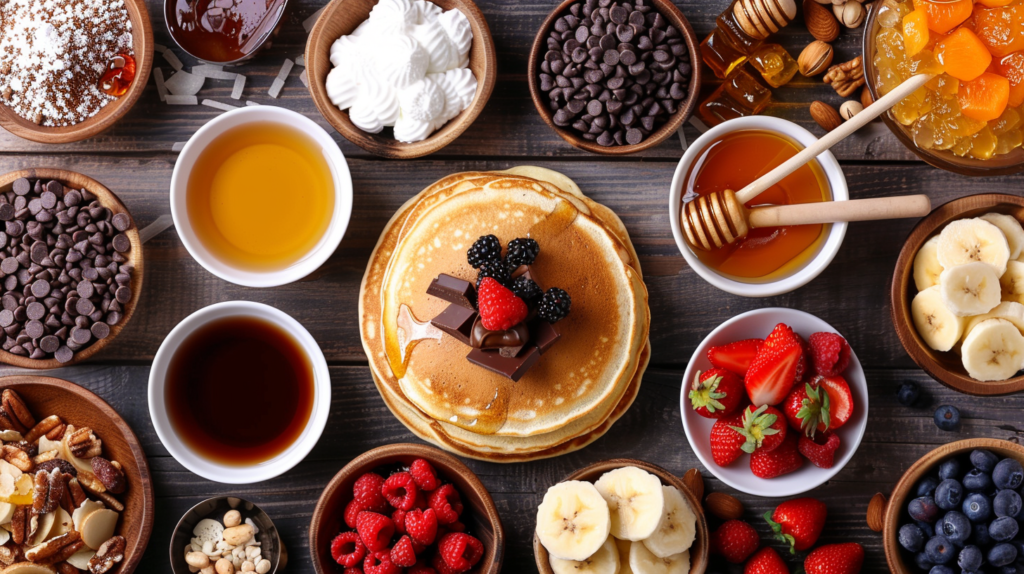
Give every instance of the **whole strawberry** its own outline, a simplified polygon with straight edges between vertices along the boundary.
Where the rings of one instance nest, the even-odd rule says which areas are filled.
[[[528,308],[525,302],[496,280],[490,277],[485,277],[481,280],[478,292],[478,310],[482,325],[487,329],[493,331],[504,331],[510,329],[527,318]]]
[[[827,377],[841,375],[849,364],[851,352],[848,342],[838,334],[826,332],[818,332],[811,335],[808,340],[814,369],[817,374]]]
[[[820,468],[827,469],[833,467],[835,453],[840,445],[840,440],[837,434],[828,432],[813,439],[805,436],[801,436],[798,443],[798,449],[800,453],[808,459],[811,463]]]
[[[824,526],[827,514],[827,508],[825,504],[814,498],[806,497],[783,502],[772,512],[768,512],[763,516],[775,534],[776,538],[790,545],[791,553],[809,549],[815,544]]]
[[[752,526],[740,520],[728,520],[719,527],[710,537],[709,551],[722,556],[729,562],[735,564],[743,563],[758,547],[760,542],[758,534]]]
[[[746,438],[741,434],[743,421],[743,413],[736,413],[724,418],[716,420],[712,427],[710,435],[710,442],[712,457],[716,464],[723,467],[730,465],[743,454],[742,446],[746,443]]]
[[[783,410],[791,428],[800,432],[807,436],[813,437],[819,432],[824,432],[829,429],[831,424],[830,401],[829,395],[826,390],[821,389],[818,381],[813,380],[802,385],[796,385],[787,397],[783,405]]]
[[[769,452],[780,446],[787,436],[787,426],[782,413],[773,407],[762,405],[752,412],[749,406],[743,413],[743,426],[741,432],[745,439],[744,444],[740,448],[745,452],[751,454],[758,451]]]
[[[797,439],[795,433],[789,433],[781,445],[771,451],[756,450],[751,456],[750,467],[753,474],[761,478],[775,478],[798,470],[802,465],[804,460],[797,448]]]
[[[810,552],[804,562],[804,569],[807,574],[858,574],[862,568],[865,556],[863,548],[859,543],[841,543],[821,546]]]
[[[774,549],[770,547],[764,547],[752,556],[747,562],[744,567],[744,574],[789,574],[789,569],[785,563]]]
[[[738,409],[745,398],[744,386],[738,376],[724,369],[714,368],[707,371],[697,373],[688,396],[695,412],[701,416],[707,418],[719,419],[733,413]]]

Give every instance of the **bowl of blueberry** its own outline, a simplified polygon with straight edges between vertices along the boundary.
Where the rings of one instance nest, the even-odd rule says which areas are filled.
[[[985,572],[1004,574],[1024,574],[1024,514],[1021,493],[1024,482],[1024,447],[1004,440],[982,438],[958,441],[940,447],[925,455],[906,471],[892,493],[884,517],[884,548],[890,570],[897,574],[929,573],[942,574]]]

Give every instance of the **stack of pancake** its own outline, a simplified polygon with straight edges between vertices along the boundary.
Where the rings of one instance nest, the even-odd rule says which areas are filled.
[[[647,293],[636,254],[621,220],[609,209],[586,198],[572,180],[559,173],[537,167],[519,167],[503,172],[471,172],[452,175],[428,187],[401,207],[387,225],[371,257],[360,289],[360,333],[377,387],[390,410],[417,436],[460,455],[497,462],[516,462],[555,456],[580,449],[603,435],[634,401],[650,355]],[[467,263],[466,252],[476,239],[487,234],[496,235],[504,246],[514,238],[532,237],[541,248],[530,272],[542,290],[556,286],[568,291],[573,302],[570,314],[554,325],[562,336],[518,382],[468,362],[469,347],[428,324],[449,304],[426,293],[429,285],[440,273],[475,282],[478,272]]]

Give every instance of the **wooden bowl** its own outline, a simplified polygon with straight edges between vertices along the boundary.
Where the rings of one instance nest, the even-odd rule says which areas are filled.
[[[126,422],[101,398],[76,384],[56,378],[20,375],[0,377],[0,388],[16,390],[38,420],[50,415],[58,415],[65,422],[78,428],[89,426],[103,442],[103,455],[121,464],[129,485],[124,494],[118,496],[125,508],[116,531],[127,540],[125,555],[117,574],[131,574],[141,561],[152,531],[155,505],[155,499],[146,457],[136,436]]]
[[[913,283],[913,264],[916,253],[926,240],[940,232],[947,223],[960,219],[976,217],[988,212],[997,212],[1011,215],[1024,223],[1024,197],[1000,194],[980,194],[965,197],[951,201],[939,207],[915,226],[908,237],[898,257],[891,285],[891,306],[892,320],[899,339],[910,356],[918,365],[936,380],[953,389],[973,395],[998,395],[1024,390],[1024,376],[1018,375],[1005,381],[981,382],[970,377],[963,366],[960,356],[953,352],[940,352],[930,349],[917,332],[911,314],[911,302],[917,290]]]
[[[91,357],[110,344],[132,317],[141,293],[143,278],[143,249],[137,226],[132,218],[131,227],[125,232],[131,243],[131,249],[127,256],[135,269],[131,281],[132,295],[131,299],[124,307],[122,320],[116,325],[110,327],[109,335],[74,353],[72,360],[66,363],[61,363],[54,358],[46,359],[32,359],[0,349],[0,362],[28,369],[53,369],[78,363]],[[42,168],[34,168],[10,172],[0,176],[0,193],[5,193],[11,190],[14,181],[21,178],[56,180],[60,181],[68,188],[85,189],[96,195],[99,202],[114,213],[125,213],[131,218],[129,211],[114,193],[98,182],[89,177],[78,173],[60,169]]]
[[[594,482],[607,472],[619,468],[630,466],[637,467],[659,477],[664,485],[674,486],[683,494],[697,518],[695,540],[689,551],[691,564],[689,574],[703,574],[708,566],[709,536],[707,524],[700,499],[686,487],[682,480],[660,466],[634,459],[611,459],[592,464],[577,471],[565,478],[562,482],[576,480]],[[533,546],[536,565],[540,574],[554,574],[549,563],[549,554],[535,534],[533,540]]]
[[[638,144],[606,147],[583,139],[577,132],[554,125],[552,112],[549,107],[547,94],[541,91],[539,83],[540,64],[547,50],[547,39],[557,19],[567,13],[570,6],[580,0],[564,0],[544,21],[532,44],[528,62],[528,79],[531,96],[537,110],[547,125],[566,141],[577,148],[594,153],[610,155],[623,155],[635,153],[657,146],[673,135],[691,115],[697,104],[701,85],[702,65],[700,58],[700,41],[686,18],[671,0],[649,0],[656,10],[684,35],[691,64],[691,75],[687,98],[667,121]]]
[[[191,542],[195,526],[203,519],[210,518],[222,523],[224,514],[233,509],[241,512],[243,521],[250,517],[260,530],[255,536],[260,545],[262,556],[271,562],[271,568],[267,574],[274,574],[285,566],[286,560],[279,532],[268,514],[253,503],[237,497],[219,496],[204,500],[194,506],[182,516],[172,533],[169,551],[171,568],[174,574],[192,574],[190,567],[185,561],[184,550]]]
[[[130,110],[145,90],[154,61],[154,43],[151,23],[145,0],[124,0],[132,26],[133,50],[136,63],[136,75],[126,94],[104,106],[97,114],[75,125],[62,127],[45,127],[23,118],[0,101],[0,126],[19,137],[44,144],[61,144],[79,141],[95,136],[109,128]]]
[[[905,553],[898,542],[898,531],[901,525],[912,521],[906,513],[906,505],[913,496],[913,490],[917,482],[941,461],[952,456],[963,455],[977,448],[989,450],[1003,458],[1012,458],[1024,463],[1024,447],[1005,440],[980,438],[956,441],[936,448],[918,460],[904,473],[892,492],[885,509],[883,527],[883,546],[890,571],[894,574],[915,574],[919,571],[914,564],[908,564],[903,561]]]
[[[333,67],[329,59],[330,47],[339,37],[349,34],[366,19],[377,0],[331,0],[310,31],[304,55],[309,82],[309,88],[316,106],[325,119],[348,140],[369,152],[383,157],[397,159],[412,159],[432,154],[452,142],[476,120],[491,96],[497,78],[497,54],[485,16],[471,0],[431,0],[444,10],[458,9],[467,17],[471,25],[473,40],[469,55],[469,66],[478,81],[476,94],[470,106],[424,140],[411,143],[400,142],[382,133],[372,134],[362,131],[351,122],[348,112],[340,110],[332,103],[326,92],[326,77]]]
[[[418,458],[426,459],[437,471],[442,480],[453,484],[460,494],[465,509],[460,519],[467,527],[468,532],[480,539],[486,549],[483,558],[468,574],[500,574],[504,556],[505,544],[504,531],[496,508],[487,490],[473,472],[456,458],[434,447],[418,444],[392,444],[368,451],[352,460],[335,475],[319,498],[309,527],[309,544],[312,563],[317,574],[327,574],[340,572],[330,554],[330,542],[339,532],[350,529],[342,521],[345,507],[352,498],[352,487],[358,477],[379,467],[393,464],[408,465]]]

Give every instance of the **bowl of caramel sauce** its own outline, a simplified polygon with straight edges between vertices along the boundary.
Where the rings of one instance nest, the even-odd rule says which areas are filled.
[[[204,62],[227,65],[238,64],[253,58],[259,51],[270,46],[283,24],[290,0],[165,0],[164,5],[165,18],[171,37],[181,49],[190,55]]]

